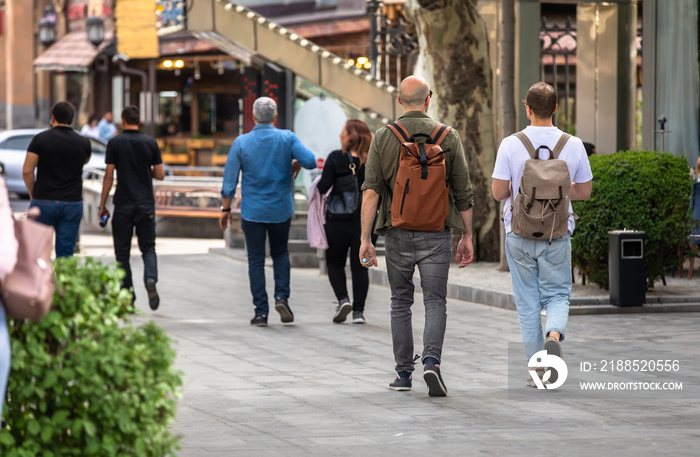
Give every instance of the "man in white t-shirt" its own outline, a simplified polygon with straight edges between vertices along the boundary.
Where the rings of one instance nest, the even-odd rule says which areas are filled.
[[[517,195],[525,163],[530,156],[522,142],[515,135],[503,139],[499,148],[492,178],[492,194],[497,201],[507,200],[505,204],[506,253],[511,275],[521,333],[528,361],[536,353],[544,349],[550,354],[562,356],[560,341],[564,341],[572,282],[571,269],[571,249],[570,240],[575,224],[573,216],[568,216],[568,234],[550,241],[524,238],[511,231],[511,185],[513,195]],[[539,81],[528,90],[524,103],[530,125],[522,131],[535,147],[546,146],[552,151],[563,132],[553,125],[552,116],[557,108],[557,93],[551,86]],[[590,198],[593,177],[586,152],[581,139],[572,136],[565,145],[558,158],[567,162],[572,183],[569,196],[571,200],[586,200]],[[547,316],[544,334],[542,328],[541,309],[546,309]],[[538,150],[541,159],[547,159],[549,152],[544,148]],[[536,383],[530,378],[527,384],[536,388]],[[556,373],[551,373],[549,380],[555,382]],[[537,372],[541,378],[544,373],[544,368]]]

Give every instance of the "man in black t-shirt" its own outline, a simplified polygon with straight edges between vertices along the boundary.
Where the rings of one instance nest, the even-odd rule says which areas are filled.
[[[114,215],[112,219],[112,229],[116,259],[125,271],[122,287],[127,289],[133,287],[130,265],[130,253],[132,236],[135,229],[144,264],[144,280],[149,298],[149,305],[153,311],[159,307],[159,298],[156,288],[158,278],[155,248],[155,205],[152,179],[164,180],[164,170],[160,151],[155,140],[139,132],[140,117],[138,107],[128,106],[122,112],[123,133],[112,138],[107,145],[106,154],[106,168],[100,203],[100,217],[111,214],[105,205],[112,186],[116,168],[118,180],[113,200],[114,206]]]
[[[55,227],[56,241],[55,249],[57,257],[68,257],[73,255],[83,213],[82,190],[82,171],[84,164],[90,159],[91,149],[89,140],[79,135],[71,126],[75,111],[74,107],[68,102],[58,102],[52,109],[52,128],[36,135],[29,144],[23,168],[23,178],[32,201],[29,207],[38,207],[41,213],[36,221]]]

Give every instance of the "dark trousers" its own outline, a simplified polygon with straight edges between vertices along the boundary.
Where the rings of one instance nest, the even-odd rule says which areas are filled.
[[[265,257],[266,253],[265,240],[269,237],[270,253],[273,263],[273,270],[275,289],[275,298],[288,299],[290,294],[290,262],[288,250],[288,242],[291,223],[291,218],[281,223],[262,223],[249,221],[242,219],[241,226],[244,233],[248,260],[249,283],[256,315],[267,315],[269,311],[268,295],[266,291],[265,270]]]
[[[125,289],[133,286],[130,264],[130,254],[132,237],[135,230],[144,265],[144,282],[149,279],[158,280],[157,261],[155,249],[155,209],[153,204],[125,204],[115,206],[114,213],[112,217],[112,230],[116,260],[126,272],[122,284]]]
[[[368,271],[361,263],[359,258],[360,240],[359,232],[355,226],[356,221],[339,219],[328,219],[324,227],[328,244],[326,252],[326,262],[329,280],[338,301],[349,297],[347,289],[345,267],[349,248],[353,293],[353,311],[364,311],[369,284]]]

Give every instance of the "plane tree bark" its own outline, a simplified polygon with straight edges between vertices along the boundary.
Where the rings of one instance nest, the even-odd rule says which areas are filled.
[[[435,119],[450,125],[458,131],[463,141],[474,192],[473,228],[474,234],[475,260],[483,261],[499,261],[499,233],[500,227],[498,206],[491,194],[490,177],[494,166],[496,149],[493,120],[492,77],[489,55],[487,28],[476,7],[477,0],[407,0],[407,16],[413,22],[418,38],[420,49],[414,73],[427,78],[434,93],[429,114]]]

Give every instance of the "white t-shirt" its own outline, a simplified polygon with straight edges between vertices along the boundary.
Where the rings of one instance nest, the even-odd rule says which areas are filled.
[[[80,135],[100,140],[102,139],[99,134],[99,128],[96,126],[91,128],[89,124],[85,124],[82,128],[80,132]]]
[[[530,157],[525,147],[519,139],[513,136],[502,139],[497,155],[492,178],[511,182],[512,188],[512,195],[517,195],[525,163]],[[572,182],[579,183],[585,183],[592,180],[593,176],[585,149],[582,142],[579,138],[572,136],[562,150],[558,158],[567,162]],[[528,126],[523,131],[531,141],[535,148],[545,145],[553,150],[563,132],[556,127],[540,127]],[[511,196],[505,202],[505,211],[504,220],[506,233],[511,231]],[[575,224],[574,217],[570,216],[568,220],[568,232],[573,235]],[[550,153],[545,149],[539,149],[540,159],[547,159]],[[574,212],[570,203],[568,212]]]

